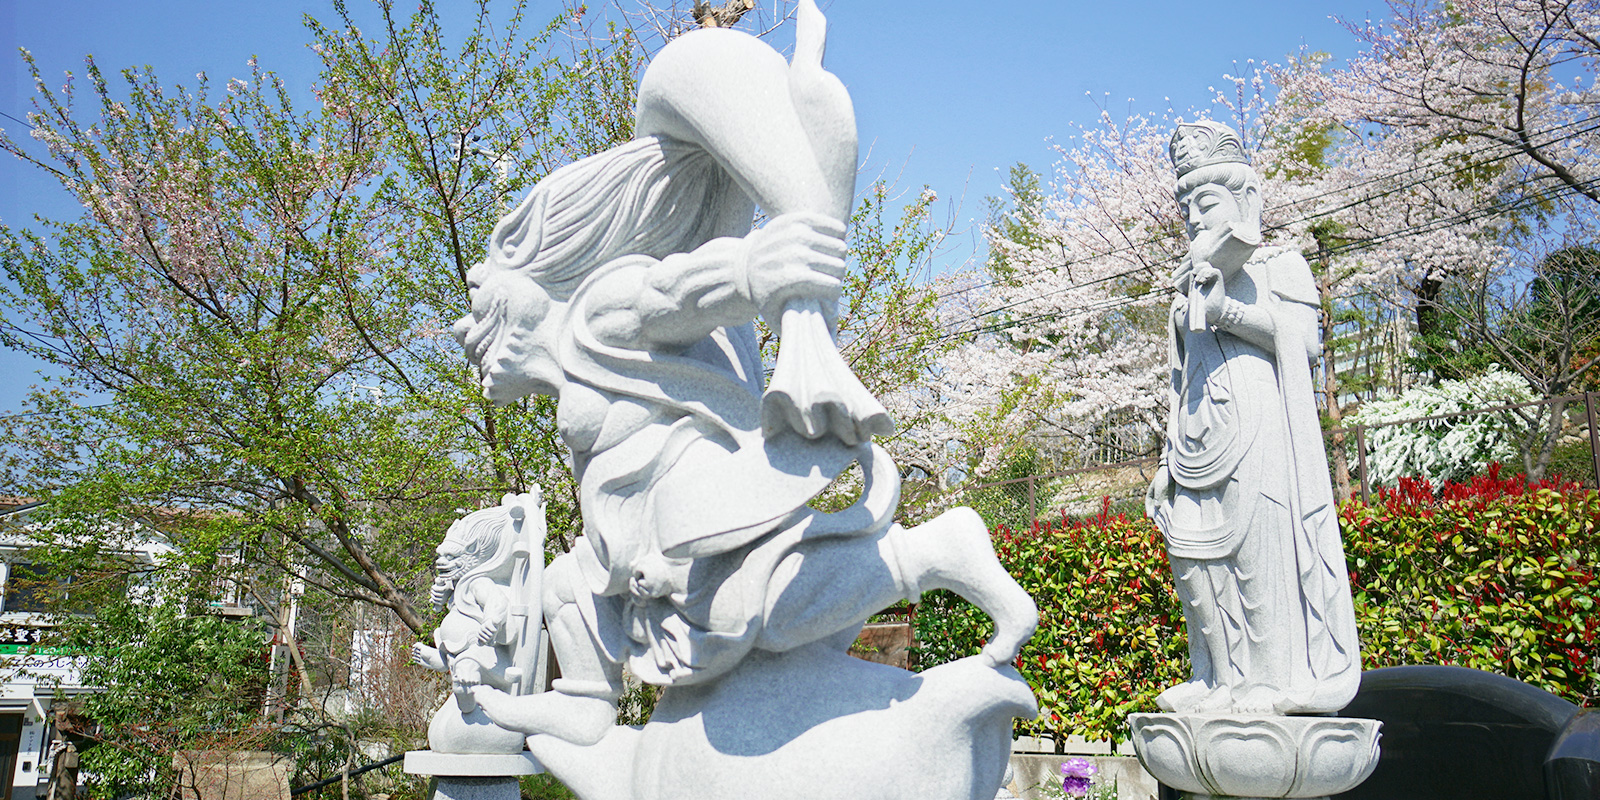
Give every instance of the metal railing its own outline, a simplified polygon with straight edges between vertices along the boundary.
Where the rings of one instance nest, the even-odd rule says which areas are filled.
[[[1100,510],[1108,497],[1115,508],[1132,513],[1142,508],[1142,496],[1159,460],[1156,455],[1010,479],[958,485],[938,506],[970,505],[978,510],[991,525],[1039,519],[1042,515],[1064,509],[1070,513],[1087,514]],[[1323,431],[1332,469],[1339,449],[1352,461],[1348,495],[1338,498],[1342,501],[1358,494],[1365,502],[1370,500],[1374,485],[1369,458],[1369,435],[1374,431],[1398,426],[1417,425],[1485,414],[1499,414],[1558,404],[1577,436],[1588,439],[1588,456],[1583,475],[1563,473],[1562,477],[1600,488],[1600,392],[1589,392],[1392,421],[1335,428]],[[1572,423],[1571,406],[1582,403],[1581,422]],[[1523,436],[1529,443],[1542,439],[1543,433]],[[1507,464],[1517,472],[1523,471],[1519,465]],[[1097,482],[1090,477],[1104,475],[1108,476]]]
[[[1367,433],[1378,429],[1489,414],[1498,414],[1533,407],[1547,407],[1558,404],[1564,408],[1580,402],[1584,404],[1584,418],[1590,453],[1590,473],[1587,477],[1592,487],[1600,487],[1600,427],[1595,423],[1600,414],[1600,393],[1586,393],[1543,398],[1537,400],[1493,406],[1394,421],[1330,429],[1323,433],[1331,451],[1345,444],[1344,437],[1354,436],[1357,461],[1356,479],[1363,502],[1370,500],[1372,485],[1368,460]],[[1577,475],[1564,475],[1569,479],[1578,479]]]
[[[383,760],[352,769],[312,783],[290,789],[290,796],[296,796],[359,776],[367,772],[389,766],[404,760],[406,754],[402,753]]]

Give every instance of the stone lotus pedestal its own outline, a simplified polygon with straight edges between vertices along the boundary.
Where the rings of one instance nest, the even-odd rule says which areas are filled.
[[[515,754],[468,754],[442,753],[431,750],[407,751],[403,766],[406,773],[431,776],[437,780],[430,800],[518,800],[520,793],[517,776],[541,774],[544,770],[528,751]]]
[[[1268,716],[1201,714],[1132,714],[1129,719],[1133,742],[1142,766],[1164,784],[1179,790],[1187,800],[1206,800],[1226,797],[1259,800],[1270,798],[1327,798],[1355,787],[1368,777],[1377,765],[1381,724],[1378,720],[1313,716]]]

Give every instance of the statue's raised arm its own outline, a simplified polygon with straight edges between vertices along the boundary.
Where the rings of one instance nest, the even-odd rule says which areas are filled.
[[[853,198],[857,165],[857,140],[852,103],[841,82],[822,67],[827,22],[811,2],[803,4],[797,21],[795,55],[792,65],[759,40],[738,35],[704,39],[701,47],[664,48],[641,80],[637,134],[665,136],[699,145],[713,156],[746,194],[772,218],[793,214],[820,214],[837,221],[842,232]],[[781,342],[772,382],[763,400],[762,421],[769,434],[789,428],[812,439],[832,435],[851,445],[893,432],[893,420],[842,361],[833,339],[832,321],[837,315],[836,300],[796,297],[775,308],[762,308],[767,324],[779,333]]]
[[[855,119],[844,87],[821,67],[825,22],[811,1],[801,5],[794,64],[754,37],[719,28],[688,33],[662,49],[641,79],[636,139],[554,171],[494,229],[485,259],[468,273],[473,309],[454,326],[488,398],[507,403],[536,392],[557,398],[557,427],[576,477],[584,533],[542,571],[541,611],[561,670],[550,691],[517,696],[486,680],[470,687],[471,700],[502,728],[527,733],[529,750],[583,798],[851,797],[992,799],[1009,750],[1011,718],[1033,714],[1033,696],[1010,665],[1036,625],[1036,607],[999,564],[981,518],[960,508],[911,529],[895,523],[900,484],[898,467],[872,437],[892,431],[891,419],[842,360],[832,339],[856,169]],[[934,589],[953,589],[992,616],[996,630],[977,655],[918,674],[849,658],[845,651],[871,614]],[[625,672],[666,690],[644,733],[615,725]],[[824,514],[809,504],[854,465],[861,470],[860,496],[844,510]],[[769,388],[754,324],[759,316],[779,333],[781,345]],[[630,782],[625,790],[603,784],[607,775]],[[757,206],[769,220],[752,231]]]

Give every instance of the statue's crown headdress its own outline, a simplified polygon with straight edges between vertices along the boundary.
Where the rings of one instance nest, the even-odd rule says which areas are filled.
[[[1178,177],[1200,167],[1226,163],[1249,164],[1240,138],[1234,130],[1223,124],[1208,120],[1203,120],[1193,123],[1179,123],[1170,143],[1170,156]]]

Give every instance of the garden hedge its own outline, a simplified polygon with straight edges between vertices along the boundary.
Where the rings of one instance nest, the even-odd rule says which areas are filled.
[[[1497,464],[1486,475],[1435,489],[1424,480],[1404,479],[1394,490],[1381,490],[1369,504],[1354,499],[1340,508],[1365,669],[1410,664],[1449,664],[1496,672],[1536,685],[1582,706],[1594,707],[1600,697],[1600,576],[1600,494],[1575,484],[1553,481],[1530,484],[1521,476],[1503,477]],[[1187,642],[1160,534],[1146,518],[1110,513],[1109,502],[1100,515],[1086,519],[1061,518],[1016,529],[998,525],[992,532],[999,557],[1040,606],[1040,627],[1016,664],[1039,698],[1041,717],[1017,724],[1017,734],[1122,741],[1127,713],[1155,710],[1155,694],[1188,676]],[[986,616],[952,594],[929,594],[916,612],[918,669],[977,653],[990,629]]]

